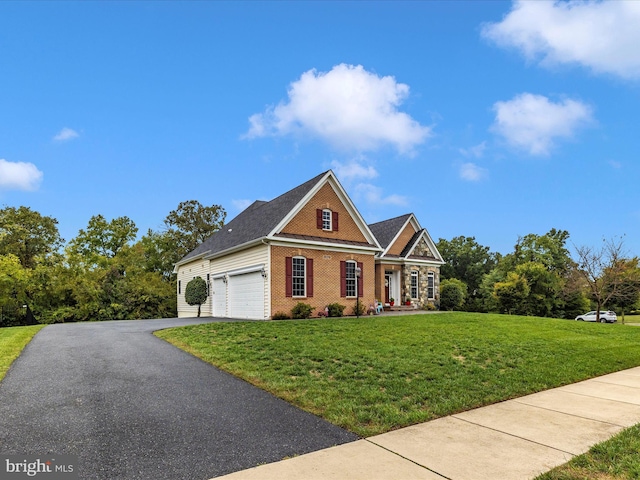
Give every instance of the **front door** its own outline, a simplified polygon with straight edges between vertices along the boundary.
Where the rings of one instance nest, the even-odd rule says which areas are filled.
[[[391,292],[391,274],[385,274],[385,281],[384,294],[385,298],[384,299],[384,303],[388,303],[390,302]]]

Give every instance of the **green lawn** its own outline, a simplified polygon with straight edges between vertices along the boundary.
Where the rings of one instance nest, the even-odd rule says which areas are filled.
[[[430,315],[266,322],[220,323],[190,326],[156,332],[158,336],[231,373],[329,421],[363,436],[368,436],[397,428],[619,370],[640,365],[640,328],[613,324],[600,324],[541,318],[455,312]]]
[[[33,337],[45,325],[38,325],[34,326],[14,327],[0,328],[0,380],[2,380],[13,361],[18,357],[21,352]]]
[[[640,479],[640,424],[623,431],[610,439],[593,447],[586,453],[576,457],[567,463],[539,476],[534,480],[580,480],[589,479],[612,480],[623,480]]]

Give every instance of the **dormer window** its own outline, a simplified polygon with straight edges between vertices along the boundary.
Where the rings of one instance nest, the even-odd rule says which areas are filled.
[[[324,231],[338,231],[338,212],[333,211],[329,209],[316,209],[317,217],[316,215],[317,223],[317,229],[320,229]]]
[[[322,229],[326,231],[331,231],[332,229],[332,211],[327,209],[323,209],[325,210],[322,210]]]

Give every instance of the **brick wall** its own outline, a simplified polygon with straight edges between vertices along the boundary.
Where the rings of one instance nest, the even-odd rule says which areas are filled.
[[[388,254],[393,255],[399,255],[407,245],[413,236],[416,232],[413,226],[409,223],[401,233],[395,243],[391,247],[388,252]]]
[[[337,302],[346,306],[345,314],[352,314],[352,309],[356,302],[356,298],[348,298],[340,297],[340,261],[352,260],[363,263],[363,295],[360,300],[367,306],[375,302],[375,272],[374,255],[356,254],[326,250],[320,250],[278,246],[272,246],[271,253],[271,315],[280,312],[290,314],[291,309],[299,302],[309,303],[314,309],[313,317],[328,304]],[[310,298],[286,298],[285,257],[303,256],[314,260],[314,295]]]
[[[366,242],[366,239],[345,207],[329,183],[326,183],[318,192],[284,228],[281,233],[306,235],[345,240]],[[334,212],[338,212],[338,231],[326,231],[317,228],[316,217],[316,209],[329,209]]]

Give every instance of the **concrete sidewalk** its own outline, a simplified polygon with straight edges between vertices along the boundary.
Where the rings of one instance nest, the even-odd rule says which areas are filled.
[[[568,461],[574,456],[585,452],[593,445],[609,438],[623,429],[640,422],[640,367],[631,369],[458,414],[274,463],[260,466],[221,477],[228,480],[334,479],[339,480],[365,479],[484,480],[509,480],[530,479]]]

